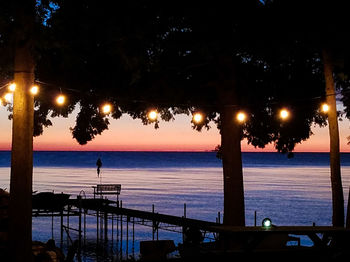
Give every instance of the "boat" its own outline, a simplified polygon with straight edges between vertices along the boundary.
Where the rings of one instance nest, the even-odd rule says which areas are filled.
[[[58,211],[62,210],[65,205],[67,205],[70,195],[68,194],[62,193],[44,192],[41,192],[37,193],[33,193],[32,196],[32,208],[34,209],[41,210]]]

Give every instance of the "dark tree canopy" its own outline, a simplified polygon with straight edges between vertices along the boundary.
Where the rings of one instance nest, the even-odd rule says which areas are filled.
[[[39,61],[38,74],[43,76],[43,82],[51,82],[56,76],[58,83],[67,88],[78,89],[87,97],[82,96],[81,102],[91,96],[111,99],[117,110],[113,116],[117,118],[124,112],[147,123],[146,114],[148,108],[156,107],[166,119],[171,119],[174,113],[192,112],[199,110],[207,116],[204,125],[213,120],[220,125],[219,113],[222,106],[230,106],[248,111],[251,116],[245,126],[243,135],[254,146],[264,147],[267,143],[276,142],[276,147],[279,151],[286,152],[293,150],[295,144],[308,138],[311,133],[310,127],[313,122],[323,124],[325,119],[317,113],[320,101],[311,99],[324,96],[321,62],[317,54],[310,52],[306,47],[288,39],[279,39],[277,26],[273,20],[274,11],[257,1],[241,1],[232,6],[228,3],[208,4],[203,3],[200,5],[178,1],[171,3],[154,5],[139,1],[130,2],[106,9],[105,5],[91,1],[74,1],[74,3],[64,2],[48,22],[63,48],[59,46],[57,51],[59,63],[52,64],[53,68],[41,66],[41,62],[48,64],[46,60]],[[94,119],[92,115],[98,116],[99,99],[90,99],[91,103],[84,102],[80,104],[83,113],[79,114],[73,133],[80,143],[85,143],[108,126],[103,121],[91,121],[90,128],[79,126],[84,113],[86,119]],[[287,105],[294,115],[290,121],[282,124],[278,119],[278,109]],[[48,54],[56,54],[49,49]],[[46,80],[44,76],[53,76]],[[91,110],[84,110],[85,105]],[[195,127],[201,130],[201,125]]]
[[[138,0],[120,2],[82,0],[70,1],[61,0],[57,1],[42,1],[37,7],[37,39],[35,47],[36,61],[36,78],[42,86],[42,90],[36,101],[35,117],[36,121],[35,135],[41,135],[43,127],[51,125],[48,116],[68,116],[78,102],[81,109],[71,133],[80,144],[85,144],[108,127],[108,120],[99,111],[100,104],[108,99],[114,106],[112,117],[118,119],[124,112],[135,118],[141,118],[144,124],[148,124],[147,111],[151,108],[157,108],[163,120],[170,120],[178,113],[192,113],[199,110],[207,117],[202,124],[193,126],[199,130],[212,120],[220,126],[220,107],[227,106],[245,110],[251,115],[244,127],[243,136],[254,146],[262,147],[271,142],[276,144],[276,149],[283,152],[293,151],[295,144],[310,137],[312,123],[325,124],[324,116],[319,113],[319,105],[324,97],[322,62],[316,49],[319,38],[323,29],[335,30],[332,23],[306,24],[306,15],[316,19],[321,17],[310,12],[314,1],[304,5],[306,12],[300,13],[301,3],[290,1],[236,1],[234,5],[226,1],[199,5],[190,1],[152,2]],[[16,22],[11,20],[12,4],[3,4],[0,26],[1,36],[1,84],[11,79],[11,38],[9,33]],[[288,107],[292,112],[292,119],[282,124],[276,115],[281,107]],[[69,103],[64,107],[59,107],[51,102],[60,91],[68,95]],[[337,83],[344,85],[345,77]],[[349,100],[344,96],[345,107]]]

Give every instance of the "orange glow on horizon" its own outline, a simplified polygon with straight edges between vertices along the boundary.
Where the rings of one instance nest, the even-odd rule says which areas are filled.
[[[214,124],[211,124],[212,128],[207,131],[198,132],[192,129],[190,122],[192,116],[181,115],[177,116],[175,121],[165,122],[161,120],[159,129],[154,129],[153,125],[143,125],[141,120],[133,120],[131,117],[123,115],[121,119],[117,120],[112,120],[108,130],[105,130],[101,135],[97,135],[95,139],[84,146],[79,145],[72,137],[69,128],[74,127],[76,114],[74,112],[71,117],[67,118],[60,117],[51,119],[53,126],[45,129],[43,135],[34,138],[34,150],[61,151],[67,151],[71,150],[76,151],[212,151],[220,142],[221,138],[218,130]],[[311,132],[316,133],[308,140],[296,145],[295,152],[329,152],[329,140],[328,127],[321,128],[317,127],[313,127]],[[0,107],[0,120],[2,124],[0,126],[0,150],[11,150],[11,140],[12,126],[11,121],[7,120],[8,113],[5,107]],[[350,152],[350,147],[347,143],[347,138],[350,132],[348,128],[349,121],[341,121],[339,125],[340,132],[341,152]],[[241,142],[242,148],[242,152],[276,152],[272,144],[268,145],[263,149],[255,148],[244,140]]]

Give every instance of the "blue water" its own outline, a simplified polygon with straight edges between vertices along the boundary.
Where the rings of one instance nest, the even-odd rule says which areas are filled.
[[[221,161],[217,158],[215,152],[97,152],[61,151],[57,152],[53,151],[38,151],[33,154],[34,167],[95,167],[96,160],[99,156],[103,161],[103,166],[107,168],[151,168],[174,167],[221,167]],[[244,152],[242,155],[243,167],[272,167],[295,166],[329,166],[329,153],[295,153],[293,158],[289,158],[284,154],[271,152],[262,153]],[[0,151],[0,167],[9,167],[11,155],[9,151]],[[341,166],[350,166],[350,153],[341,153]]]
[[[122,185],[121,199],[124,207],[151,211],[154,204],[155,212],[179,216],[184,216],[184,204],[186,203],[186,217],[215,222],[220,214],[221,222],[223,214],[223,178],[221,162],[217,157],[215,152],[34,152],[33,189],[40,192],[45,191],[64,192],[70,194],[73,199],[83,191],[88,198],[92,196],[92,186],[101,183],[117,183]],[[329,156],[325,153],[296,153],[294,158],[289,159],[284,155],[276,153],[243,153],[243,166],[245,197],[246,224],[250,226],[255,224],[254,212],[259,226],[263,218],[270,217],[275,225],[331,225],[332,213],[329,162]],[[33,239],[43,241],[53,237],[59,244],[60,240],[59,220],[55,218],[53,231],[51,218],[33,218]],[[10,167],[10,152],[2,151],[0,155],[0,188],[9,188]],[[350,182],[350,154],[341,154],[341,159],[345,204],[346,208]],[[136,225],[135,232],[135,253],[139,251],[139,241],[152,239],[152,228]],[[87,241],[94,246],[96,241],[96,217],[87,216]],[[181,235],[163,230],[159,231],[159,239],[174,239],[176,244],[182,241]],[[103,163],[100,178],[96,172],[96,161],[99,156]],[[84,261],[96,261],[96,253],[92,252],[84,257]],[[113,258],[117,253],[116,242],[110,245]],[[310,242],[306,239],[302,239],[302,244],[308,245]],[[132,249],[131,236],[129,242],[129,255]],[[125,233],[124,231],[123,250],[125,255]],[[71,238],[76,239],[77,235],[71,232]],[[76,219],[72,218],[71,224],[76,225]],[[99,261],[112,261],[108,259]]]

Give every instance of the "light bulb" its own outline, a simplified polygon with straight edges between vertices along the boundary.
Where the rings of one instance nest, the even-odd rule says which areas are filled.
[[[247,116],[246,115],[244,112],[239,112],[236,117],[239,122],[244,122],[245,121]]]
[[[197,124],[201,122],[202,122],[203,118],[202,114],[200,113],[195,113],[193,116],[193,122],[197,123]]]
[[[270,228],[272,226],[272,222],[270,218],[265,218],[264,220],[263,218],[262,225],[264,228]]]
[[[322,106],[322,110],[325,114],[326,113],[328,112],[330,108],[329,108],[328,104],[324,103]]]
[[[57,104],[62,105],[65,103],[65,96],[63,95],[59,95],[56,99]]]
[[[104,114],[109,114],[111,112],[112,108],[113,107],[109,104],[105,104],[104,106],[103,104],[102,110]]]
[[[286,120],[289,116],[289,111],[285,109],[283,109],[280,111],[280,115],[281,119]]]
[[[31,94],[35,95],[38,94],[39,90],[38,86],[35,85],[31,87],[33,88],[30,89]]]
[[[15,83],[11,83],[8,88],[10,90],[8,91],[14,92],[16,88],[16,84]]]
[[[11,102],[11,101],[13,97],[12,93],[6,93],[4,97],[4,98],[7,102]]]
[[[148,114],[148,119],[151,121],[155,121],[156,120],[158,115],[157,111],[153,110],[151,110]]]

